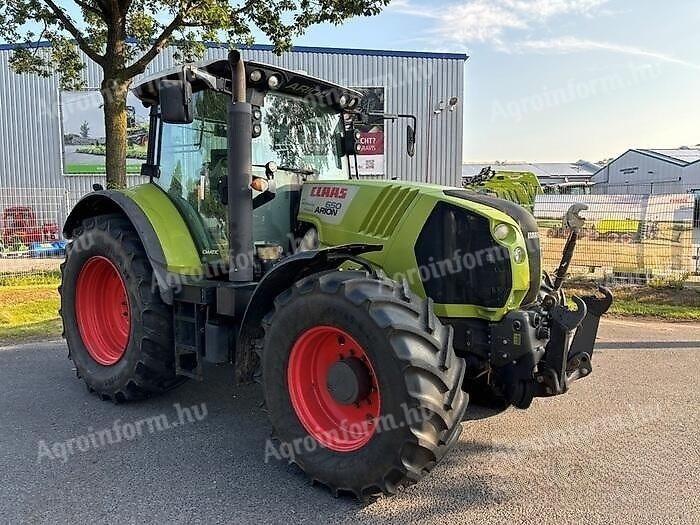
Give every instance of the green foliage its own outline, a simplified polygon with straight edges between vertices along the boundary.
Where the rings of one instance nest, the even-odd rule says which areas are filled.
[[[128,146],[126,152],[126,158],[144,160],[147,158],[147,151],[146,147],[140,146]],[[106,145],[93,145],[91,146],[83,146],[76,149],[77,153],[89,154],[99,156],[106,156]]]
[[[89,136],[90,130],[89,125],[87,121],[85,121],[81,124],[80,129],[80,136],[83,138],[88,138]]]
[[[58,70],[62,89],[78,89],[84,86],[82,51],[104,71],[102,90],[105,118],[112,123],[106,130],[106,142],[111,145],[106,154],[107,188],[122,188],[126,183],[126,160],[123,150],[116,145],[126,141],[127,116],[126,97],[133,78],[145,71],[149,63],[166,47],[172,45],[178,49],[176,60],[192,61],[202,56],[205,50],[203,42],[227,43],[231,47],[252,43],[253,32],[257,29],[269,38],[278,54],[289,49],[293,40],[311,26],[322,23],[340,24],[351,17],[376,15],[390,0],[74,0],[72,6],[53,0],[4,0],[0,5],[0,41],[23,43],[11,56],[11,66],[17,73],[31,73],[46,77]],[[50,47],[37,46],[37,41],[50,42]]]
[[[288,167],[304,167],[302,159],[317,155],[315,159],[316,166],[310,166],[319,171],[328,166],[328,159],[324,156],[319,156],[318,152],[324,152],[328,150],[328,142],[337,139],[334,135],[328,132],[333,130],[337,122],[337,115],[326,112],[310,104],[304,104],[289,98],[280,96],[271,98],[266,108],[264,120],[265,125],[270,135],[272,147],[279,156],[280,165]]]
[[[690,277],[690,272],[682,272],[684,273],[673,274],[664,277],[656,276],[650,280],[649,285],[653,288],[662,289],[681,290],[685,287],[687,282]]]
[[[171,180],[171,184],[167,192],[174,197],[181,198],[183,197],[182,176],[182,169],[180,159],[178,161]]]
[[[77,51],[81,50],[105,70],[107,81],[124,82],[143,72],[150,61],[167,45],[177,45],[180,59],[190,60],[200,57],[205,49],[202,42],[209,41],[236,45],[253,43],[253,32],[257,29],[267,36],[278,52],[289,50],[294,38],[304,33],[307,28],[320,23],[340,24],[351,17],[376,15],[390,0],[243,0],[239,3],[228,0],[99,0],[74,0],[72,8],[53,0],[6,0],[0,7],[0,40],[26,44],[14,52],[11,65],[18,72],[50,76],[54,70],[60,71],[63,88],[75,88],[83,85],[82,74],[83,64]],[[39,48],[34,43],[40,40],[51,42],[51,48]]]

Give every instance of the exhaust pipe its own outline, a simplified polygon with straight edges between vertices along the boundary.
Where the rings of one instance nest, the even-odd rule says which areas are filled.
[[[231,51],[228,58],[232,73],[232,97],[228,111],[228,209],[229,243],[229,280],[233,282],[249,282],[254,280],[253,241],[253,211],[251,183],[252,179],[252,107],[246,100],[246,77],[244,61],[238,51]]]

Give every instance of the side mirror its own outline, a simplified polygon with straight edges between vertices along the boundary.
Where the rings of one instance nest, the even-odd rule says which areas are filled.
[[[172,124],[191,124],[193,121],[192,108],[192,91],[191,84],[186,80],[162,80],[159,89],[160,113],[162,122]]]
[[[406,129],[407,153],[410,157],[414,157],[415,153],[416,139],[416,132],[414,128],[409,124]]]

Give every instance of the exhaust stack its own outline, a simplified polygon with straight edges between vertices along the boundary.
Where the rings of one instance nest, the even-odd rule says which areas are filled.
[[[228,111],[228,209],[229,243],[229,280],[235,282],[249,282],[254,280],[253,245],[253,212],[251,183],[252,179],[252,107],[246,100],[246,81],[245,64],[238,51],[232,51],[229,55],[229,62],[232,73],[232,97]]]

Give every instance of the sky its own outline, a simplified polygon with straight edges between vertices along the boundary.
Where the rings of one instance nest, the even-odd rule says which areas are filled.
[[[569,162],[581,159],[596,161],[617,156],[630,148],[657,148],[691,146],[700,143],[700,2],[693,0],[467,0],[444,1],[396,0],[377,17],[356,19],[340,27],[315,27],[295,42],[299,45],[468,53],[465,71],[463,161],[552,161]]]
[[[598,161],[620,155],[629,148],[672,148],[700,144],[700,37],[700,3],[695,0],[417,0],[394,0],[379,16],[354,19],[340,26],[316,26],[295,41],[295,45],[466,53],[470,57],[465,66],[465,92],[459,98],[464,107],[463,161],[468,162],[516,161],[547,162]],[[261,35],[257,43],[267,43]]]

